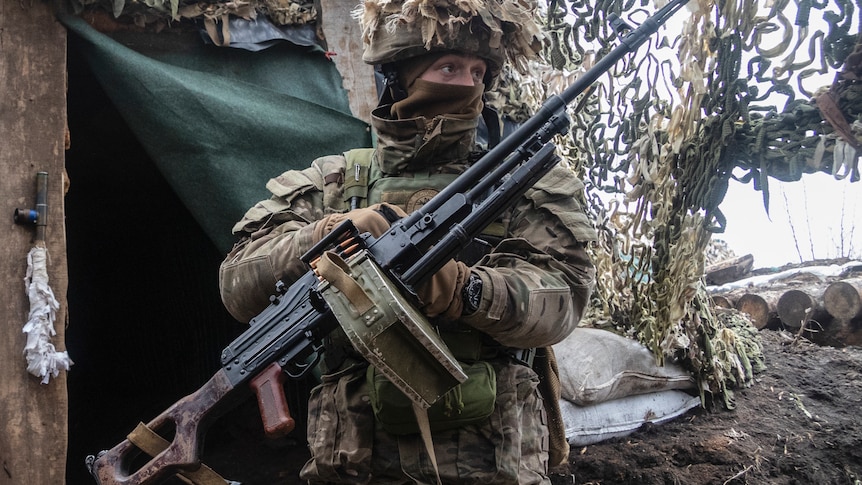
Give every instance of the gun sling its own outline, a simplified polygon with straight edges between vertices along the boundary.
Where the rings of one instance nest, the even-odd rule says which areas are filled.
[[[148,427],[147,425],[141,422],[137,426],[127,437],[129,441],[151,457],[155,457],[168,448],[170,443]],[[184,482],[193,485],[224,485],[229,482],[205,464],[201,463],[199,469],[192,471],[181,471],[176,475]]]

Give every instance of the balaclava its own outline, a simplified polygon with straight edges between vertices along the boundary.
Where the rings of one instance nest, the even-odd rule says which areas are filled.
[[[390,114],[394,119],[407,119],[419,117],[423,117],[430,121],[437,116],[444,115],[454,118],[468,120],[476,117],[481,113],[483,106],[482,95],[485,85],[465,86],[434,83],[418,78],[438,60],[450,52],[435,52],[429,54],[408,59],[402,61],[398,67],[398,80],[403,90],[407,93],[407,97],[401,100],[397,100],[391,107]]]

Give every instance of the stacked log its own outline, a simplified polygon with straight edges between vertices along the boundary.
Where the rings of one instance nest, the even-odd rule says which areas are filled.
[[[807,292],[802,290],[794,289],[782,294],[777,303],[777,315],[783,324],[792,329],[798,329],[811,318],[816,308],[816,299]]]
[[[734,303],[727,297],[723,295],[712,295],[711,298],[712,305],[716,307],[728,309],[734,308]]]
[[[839,347],[847,345],[862,345],[862,279],[832,281],[824,288],[816,285],[782,290],[747,288],[742,293],[738,292],[711,296],[713,303],[716,307],[733,308],[747,314],[756,328],[782,328],[801,333],[807,338],[819,344]]]
[[[741,312],[748,314],[751,321],[754,326],[759,329],[765,328],[774,312],[774,305],[771,305],[763,296],[753,293],[744,293],[736,302],[734,307]]]
[[[713,297],[714,302],[716,298],[720,301],[726,301],[729,308],[734,308],[743,313],[747,314],[752,323],[756,328],[761,329],[769,328],[772,329],[777,328],[780,324],[777,314],[777,302],[781,294],[773,290],[752,288],[747,288],[743,293],[732,293]]]
[[[860,290],[849,283],[844,281],[838,281],[830,284],[824,292],[822,299],[825,310],[833,317],[848,321],[862,314],[862,298]]]
[[[815,334],[808,338],[818,343],[835,346],[854,345],[862,345],[862,289],[862,285],[858,287],[844,281],[837,281],[828,285],[821,298],[819,308],[823,314],[831,317],[819,335]],[[827,319],[821,316],[821,320]]]
[[[731,259],[705,268],[705,278],[708,285],[720,285],[741,279],[750,273],[752,269],[754,261],[753,255],[748,254],[743,256]]]

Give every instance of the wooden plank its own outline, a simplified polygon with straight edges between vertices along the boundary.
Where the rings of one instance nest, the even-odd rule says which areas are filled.
[[[46,238],[49,257],[49,283],[60,304],[53,343],[59,351],[65,350],[66,294],[68,284],[64,226],[63,195],[64,140],[66,116],[66,32],[56,20],[50,2],[25,2],[9,1],[0,3],[0,89],[4,97],[3,106],[0,110],[0,131],[3,135],[0,157],[0,280],[5,293],[0,302],[0,397],[0,484],[54,485],[65,483],[68,403],[65,373],[45,384],[27,372],[23,351],[26,340],[21,328],[28,318],[29,304],[24,285],[27,264],[26,257],[35,234],[33,227],[14,223],[15,208],[35,208],[36,172],[48,172],[48,212]]]
[[[377,98],[373,67],[362,61],[363,46],[361,36],[361,31],[358,21],[351,17],[351,10],[356,7],[356,2],[346,2],[342,0],[321,0],[320,24],[326,41],[328,51],[334,54],[332,58],[343,79],[343,87],[347,91],[349,103],[353,116],[370,124],[370,114],[377,104]]]
[[[724,261],[720,263],[705,268],[705,276],[707,284],[712,285],[720,285],[741,279],[748,275],[752,269],[754,260],[753,255],[748,254],[743,256]]]

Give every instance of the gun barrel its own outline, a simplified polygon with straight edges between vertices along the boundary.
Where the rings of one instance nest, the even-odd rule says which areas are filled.
[[[559,160],[555,153],[555,144],[546,143],[522,165],[499,187],[476,207],[459,223],[452,224],[447,234],[401,275],[401,280],[405,285],[412,286],[422,281],[430,274],[436,271],[459,251],[465,242],[479,235],[489,221],[497,219],[515,198],[519,197],[554,166]],[[444,220],[455,219],[461,208],[454,208],[450,210],[440,210],[439,217]]]

